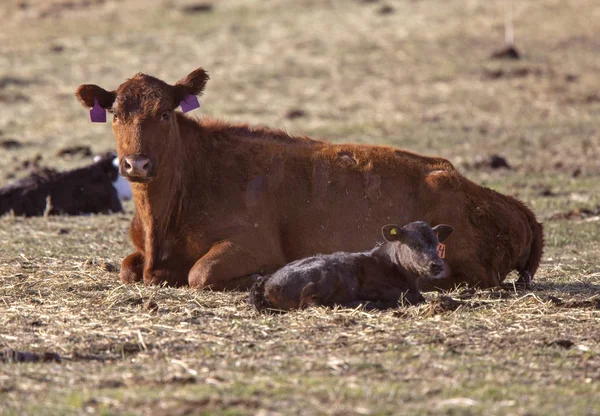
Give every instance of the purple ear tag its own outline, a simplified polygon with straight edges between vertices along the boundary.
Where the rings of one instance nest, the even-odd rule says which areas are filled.
[[[191,94],[186,94],[184,98],[180,101],[180,105],[183,112],[185,113],[200,107],[199,101],[198,100],[196,96]]]
[[[101,122],[105,123],[106,121],[106,110],[100,106],[96,97],[94,97],[94,107],[90,109],[90,117],[92,122]]]

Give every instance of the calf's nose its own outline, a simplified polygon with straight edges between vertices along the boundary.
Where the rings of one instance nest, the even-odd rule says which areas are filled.
[[[140,177],[148,177],[151,170],[151,164],[150,159],[144,156],[140,155],[131,155],[124,158],[122,167],[123,171],[123,176]]]
[[[437,261],[431,263],[430,266],[430,274],[435,276],[436,275],[440,273],[444,270],[444,265],[443,260],[435,260]]]

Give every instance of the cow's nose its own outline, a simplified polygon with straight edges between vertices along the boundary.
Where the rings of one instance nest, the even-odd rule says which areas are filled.
[[[430,264],[430,274],[433,276],[437,275],[443,271],[444,269],[444,265],[443,260],[436,260]]]
[[[145,178],[149,176],[151,169],[151,162],[149,158],[141,155],[129,155],[124,158],[123,168],[124,172],[122,172],[124,176],[133,177],[140,177]]]

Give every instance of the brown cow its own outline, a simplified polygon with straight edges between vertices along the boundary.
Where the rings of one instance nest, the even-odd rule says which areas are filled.
[[[94,85],[81,85],[76,94],[84,106],[112,111],[121,173],[131,181],[136,210],[130,234],[137,251],[124,259],[121,270],[121,281],[211,287],[217,290],[248,288],[256,279],[255,274],[269,273],[294,260],[320,253],[364,251],[372,246],[382,225],[394,220],[402,224],[420,220],[433,224],[449,223],[456,231],[446,244],[446,278],[424,283],[423,290],[450,288],[463,282],[488,288],[500,284],[511,270],[517,269],[521,281],[528,282],[538,268],[543,246],[542,228],[531,211],[519,201],[475,184],[464,177],[446,159],[422,156],[390,147],[363,145],[339,145],[290,136],[279,130],[257,129],[207,119],[195,120],[175,110],[179,103],[202,93],[209,77],[201,67],[173,85],[140,72],[111,92]]]
[[[355,307],[366,302],[378,309],[383,309],[398,306],[399,300],[411,304],[417,304],[425,301],[418,287],[418,280],[423,277],[434,278],[444,272],[444,263],[438,253],[438,243],[446,240],[453,230],[451,226],[442,224],[432,228],[424,222],[412,222],[403,227],[391,224],[382,227],[382,234],[386,242],[370,250],[357,253],[338,252],[331,254],[314,256],[291,262],[271,275],[260,277],[250,290],[249,301],[257,310],[274,309],[283,310],[298,309],[320,305],[328,306],[339,305]]]

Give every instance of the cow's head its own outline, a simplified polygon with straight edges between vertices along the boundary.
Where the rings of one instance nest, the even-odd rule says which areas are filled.
[[[437,249],[438,243],[442,242],[448,238],[454,230],[450,225],[442,224],[438,225],[432,228],[425,222],[418,221],[410,223],[403,227],[396,225],[387,225],[382,228],[382,233],[386,241],[394,245],[394,254],[395,260],[401,267],[417,277],[435,277],[441,274],[444,270],[444,262],[440,257]]]
[[[119,86],[116,90],[108,91],[96,85],[88,84],[79,86],[75,94],[85,107],[91,108],[99,106],[113,114],[112,124],[117,143],[117,150],[120,162],[120,173],[132,182],[149,182],[160,174],[160,167],[165,161],[165,156],[174,145],[173,140],[177,127],[174,111],[183,101],[202,93],[209,78],[208,74],[202,68],[198,68],[183,79],[171,85],[151,76],[139,73]]]

